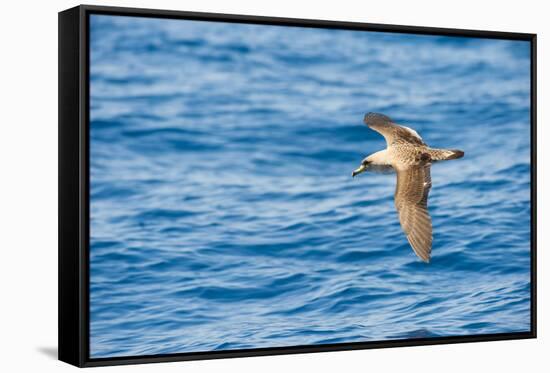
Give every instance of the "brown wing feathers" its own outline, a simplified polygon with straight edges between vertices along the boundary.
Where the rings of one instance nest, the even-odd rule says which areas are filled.
[[[430,167],[429,163],[423,161],[421,164],[409,167],[408,169],[397,171],[397,185],[395,195],[395,205],[398,212],[401,225],[413,249],[419,258],[426,262],[430,261],[432,242],[432,225],[427,206],[427,202],[429,191],[431,186]]]
[[[420,136],[413,130],[407,127],[401,126],[393,122],[392,119],[383,114],[375,113],[367,113],[364,118],[365,124],[370,128],[380,133],[386,140],[388,147],[394,144],[405,143],[417,145],[425,145]]]

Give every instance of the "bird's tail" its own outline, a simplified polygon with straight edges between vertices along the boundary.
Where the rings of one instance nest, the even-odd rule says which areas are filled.
[[[461,158],[464,156],[464,152],[460,150],[454,149],[451,150],[447,149],[430,149],[429,151],[432,161],[439,161],[456,159]]]

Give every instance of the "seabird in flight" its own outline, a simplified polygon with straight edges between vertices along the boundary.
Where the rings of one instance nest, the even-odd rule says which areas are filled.
[[[369,169],[376,170],[391,169],[397,173],[397,184],[394,197],[401,226],[412,248],[418,257],[425,262],[429,262],[432,248],[432,224],[427,205],[431,182],[430,170],[431,164],[435,162],[460,158],[464,156],[464,152],[460,150],[434,149],[427,146],[417,132],[410,128],[394,123],[388,116],[377,113],[367,113],[364,118],[365,124],[370,128],[380,133],[386,140],[387,148],[370,155],[363,160],[358,168],[351,173],[353,177]]]

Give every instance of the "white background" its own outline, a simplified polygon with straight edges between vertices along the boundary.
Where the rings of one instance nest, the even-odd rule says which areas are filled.
[[[56,360],[57,342],[57,12],[79,4],[74,1],[4,1],[0,15],[0,246],[0,370],[4,372],[67,371],[77,369]],[[397,24],[538,33],[538,191],[538,286],[538,339],[532,340],[479,343],[250,358],[103,368],[109,371],[261,372],[300,371],[340,372],[371,371],[473,372],[494,371],[498,372],[539,371],[550,369],[550,353],[547,292],[549,279],[546,246],[549,242],[549,196],[541,191],[550,190],[548,169],[550,150],[544,146],[548,139],[546,102],[549,106],[548,81],[550,23],[544,1],[496,1],[466,0],[444,1],[404,0],[306,1],[290,0],[248,1],[244,0],[130,1],[87,1],[93,4],[274,16]]]

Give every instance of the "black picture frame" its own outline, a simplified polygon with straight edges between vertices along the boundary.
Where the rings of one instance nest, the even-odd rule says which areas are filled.
[[[58,249],[59,271],[58,276],[59,334],[59,360],[81,367],[241,357],[395,347],[536,338],[536,217],[536,39],[536,34],[470,30],[333,21],[252,16],[145,9],[81,5],[59,13],[59,68],[58,72],[59,86],[59,245]],[[116,15],[258,24],[389,32],[488,38],[493,39],[522,40],[530,42],[531,48],[531,269],[531,329],[527,332],[478,335],[345,343],[223,351],[197,352],[157,355],[104,358],[89,358],[89,205],[90,199],[89,186],[89,18],[91,14]]]

